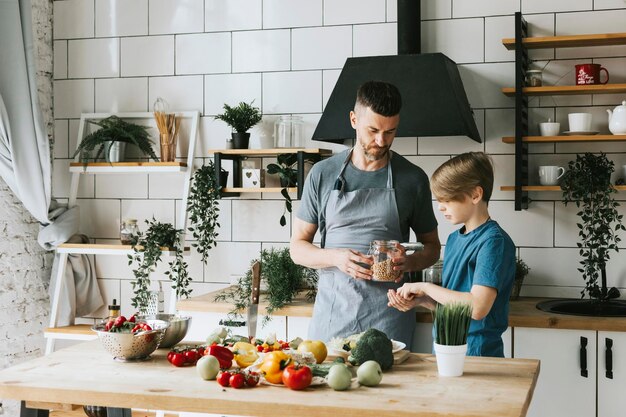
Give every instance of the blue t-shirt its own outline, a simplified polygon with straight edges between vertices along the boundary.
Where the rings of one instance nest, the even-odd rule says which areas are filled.
[[[480,285],[495,288],[497,292],[497,296],[489,313],[481,320],[472,320],[470,325],[467,356],[485,356],[504,357],[501,335],[508,327],[509,299],[515,275],[515,245],[507,233],[500,227],[496,221],[490,220],[468,233],[464,233],[464,227],[450,234],[446,243],[443,270],[442,284],[447,289],[463,292],[470,292],[473,285]]]

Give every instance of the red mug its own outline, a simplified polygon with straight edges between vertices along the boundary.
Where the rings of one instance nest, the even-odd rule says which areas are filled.
[[[599,64],[581,64],[575,66],[576,72],[576,85],[606,84],[609,80],[609,74],[607,70]],[[606,73],[606,79],[604,82],[600,82],[600,72],[603,71]]]

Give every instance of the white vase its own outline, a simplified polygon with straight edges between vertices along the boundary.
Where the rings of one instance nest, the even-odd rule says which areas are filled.
[[[439,376],[451,377],[460,376],[463,374],[464,363],[467,350],[467,344],[454,346],[448,345],[440,345],[434,342],[434,349],[436,357]]]

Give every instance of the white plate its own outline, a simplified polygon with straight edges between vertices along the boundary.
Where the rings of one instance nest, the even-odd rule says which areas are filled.
[[[398,352],[406,347],[406,345],[405,343],[393,340],[391,340],[392,344],[392,352],[394,353]]]
[[[578,135],[595,135],[599,133],[599,131],[565,131],[562,133],[569,136]]]

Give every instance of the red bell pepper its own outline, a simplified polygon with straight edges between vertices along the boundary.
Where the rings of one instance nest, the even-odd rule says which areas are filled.
[[[205,351],[205,355],[210,355],[215,356],[218,360],[221,369],[228,369],[232,366],[232,362],[234,358],[234,354],[227,348],[222,346],[216,345],[212,345],[207,347]]]

